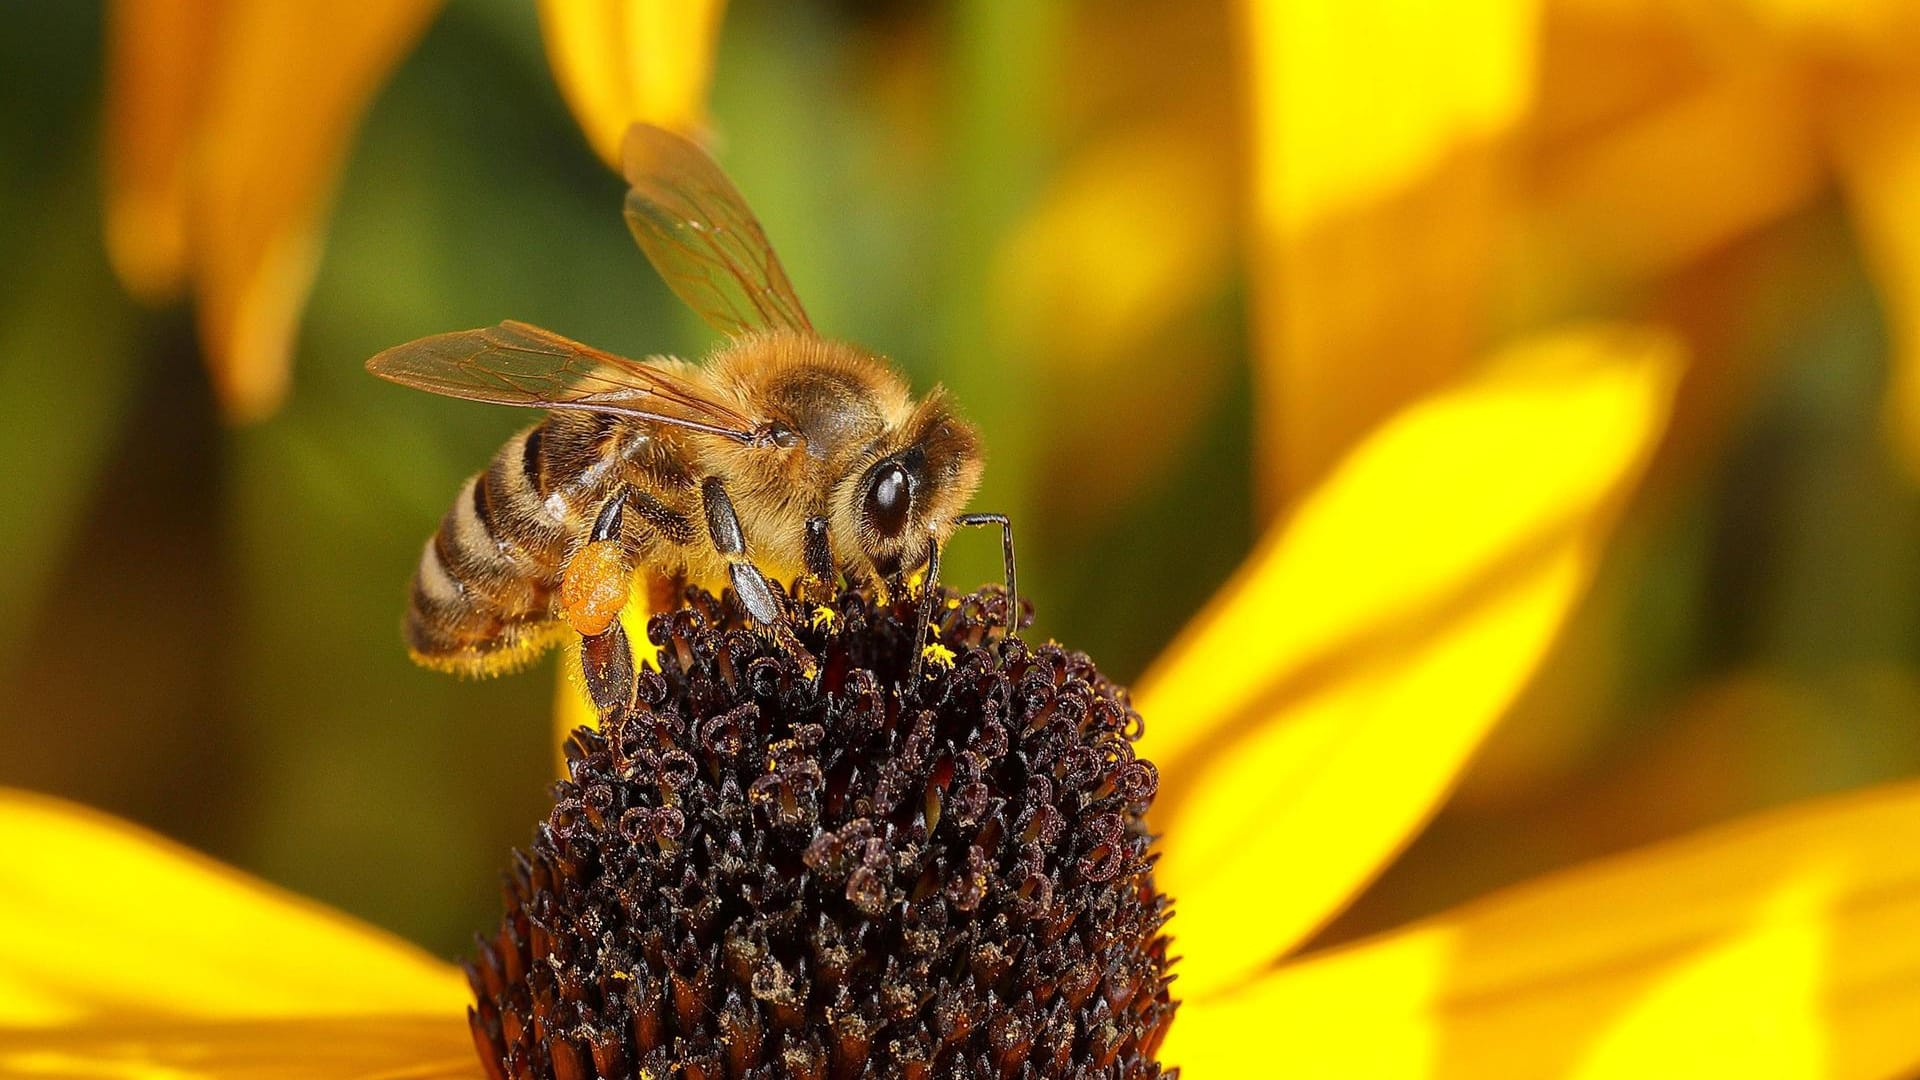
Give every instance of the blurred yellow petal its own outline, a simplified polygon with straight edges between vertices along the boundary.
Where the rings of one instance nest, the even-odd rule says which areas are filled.
[[[627,127],[638,120],[696,135],[705,124],[707,94],[724,0],[541,0],[539,7],[548,57],[564,96],[596,152],[617,172],[620,167],[620,145]]]
[[[1617,327],[1590,327],[1530,341],[1509,351],[1488,373],[1402,413],[1361,446],[1259,549],[1149,673],[1136,697],[1148,729],[1140,751],[1158,764],[1163,781],[1154,824],[1165,835],[1160,883],[1179,903],[1174,927],[1187,995],[1205,994],[1272,963],[1346,903],[1428,817],[1470,754],[1531,674],[1587,583],[1612,520],[1662,433],[1679,364],[1678,346],[1665,336]]]
[[[1217,395],[1234,360],[1212,316],[1221,303],[1233,265],[1233,177],[1222,131],[1190,124],[1135,128],[1087,147],[1065,166],[997,254],[992,272],[993,306],[1017,355],[1046,358],[1042,375],[1053,393],[1078,402],[1047,425],[1044,450],[1053,494],[1048,497],[1061,521],[1084,527],[1087,518],[1113,508],[1172,461],[1174,446]],[[1112,417],[1130,416],[1128,439],[1113,438]]]
[[[132,825],[49,797],[0,788],[0,849],[15,853],[0,868],[0,967],[0,1025],[43,1025],[90,1019],[152,1017],[284,1018],[395,1012],[461,1015],[470,995],[458,970],[381,931],[258,881]]]
[[[1680,8],[1697,24],[1718,22],[1718,36],[1731,37],[1758,28],[1796,45],[1812,57],[1839,55],[1875,63],[1910,63],[1915,48],[1920,45],[1920,10],[1909,0],[1734,0],[1730,2]]]
[[[377,89],[424,29],[439,6],[438,0],[400,0],[338,4],[276,0],[239,0],[224,4],[196,155],[189,224],[202,342],[223,407],[232,419],[255,419],[275,409],[287,389],[293,339],[319,257],[324,214],[358,120]]]
[[[1435,4],[1421,0],[1304,0],[1286,4],[1250,4],[1248,10],[1262,208],[1278,214],[1282,225],[1301,225],[1361,208],[1418,180],[1462,142],[1501,135],[1522,115],[1531,97],[1538,4],[1498,0]]]
[[[1762,56],[1749,56],[1609,130],[1550,149],[1541,162],[1529,205],[1534,234],[1519,288],[1534,292],[1533,309],[1552,311],[1578,303],[1579,297],[1669,272],[1787,214],[1815,198],[1824,180],[1800,73]]]
[[[117,0],[109,6],[107,22],[107,82],[104,137],[106,240],[113,267],[129,291],[152,303],[174,297],[183,289],[188,270],[187,227],[190,149],[214,46],[219,4],[214,0]]]
[[[1258,229],[1253,264],[1255,323],[1262,351],[1257,380],[1261,495],[1270,508],[1315,480],[1376,421],[1456,374],[1480,346],[1495,228],[1508,183],[1498,145],[1531,103],[1538,11],[1531,0],[1482,0],[1445,4],[1399,0],[1305,0],[1297,3],[1255,3],[1246,7],[1252,95],[1254,206]]]
[[[1556,11],[1571,11],[1579,18],[1630,23],[1662,22],[1693,37],[1712,48],[1763,41],[1799,49],[1812,57],[1842,57],[1867,63],[1910,62],[1913,47],[1920,42],[1920,10],[1908,0],[1709,0],[1703,3],[1675,3],[1670,0],[1552,0]]]
[[[1836,87],[1828,108],[1837,167],[1886,311],[1892,354],[1892,367],[1885,413],[1889,434],[1911,476],[1920,480],[1920,81],[1883,78]]]
[[[1848,1080],[1910,1075],[1920,1056],[1920,939],[1911,932],[1920,912],[1920,786],[1911,782],[1787,809],[1533,882],[1382,938],[1289,965],[1240,992],[1185,1003],[1162,1054],[1194,1080],[1249,1075],[1248,1032],[1257,1032],[1263,1060],[1274,1075],[1423,1078],[1737,1076]]]
[[[1241,22],[1237,0],[1146,0],[1140,3],[1075,2],[1064,5],[1065,22],[1049,39],[1053,76],[1033,110],[1065,156],[1048,171],[1028,211],[1005,232],[988,268],[988,318],[1007,356],[1032,358],[1030,397],[1072,399],[1077,407],[1049,415],[1025,456],[1027,473],[1048,477],[1043,547],[1069,551],[1108,525],[1145,486],[1156,483],[1183,458],[1184,443],[1217,406],[1245,351],[1237,276],[1244,190],[1242,96],[1235,65],[1202,59],[1233,56]],[[1127,439],[1113,438],[1113,416],[1129,416]]]
[[[462,1011],[430,1016],[394,1015],[273,1020],[126,1022],[31,1030],[0,1029],[0,1076],[54,1080],[445,1080],[485,1078]]]
[[[1051,329],[1072,349],[1060,360],[1080,376],[1186,313],[1214,293],[1229,267],[1230,212],[1226,154],[1196,131],[1167,129],[1131,132],[1088,148],[1063,168],[1043,194],[1036,210],[1008,239],[994,266],[995,306],[1024,339],[1043,338]]]

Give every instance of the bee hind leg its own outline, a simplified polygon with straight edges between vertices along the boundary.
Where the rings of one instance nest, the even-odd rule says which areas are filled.
[[[616,711],[631,704],[635,686],[636,669],[632,649],[622,623],[616,619],[600,634],[583,637],[580,657],[585,686],[591,701],[603,722]]]
[[[621,536],[626,494],[618,491],[603,505],[586,544],[569,559],[560,588],[565,619],[582,638],[581,661],[583,677],[589,696],[602,719],[631,700],[635,678],[635,666],[630,642],[618,617],[631,595],[632,562]]]

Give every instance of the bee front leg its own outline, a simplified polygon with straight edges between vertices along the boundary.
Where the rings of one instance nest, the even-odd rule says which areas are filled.
[[[757,622],[766,626],[778,625],[781,617],[781,605],[772,588],[748,557],[744,536],[737,514],[721,480],[717,477],[708,477],[702,484],[703,503],[710,538],[717,552],[727,559],[730,582],[746,611]]]
[[[833,593],[835,572],[826,518],[818,515],[807,518],[803,543],[803,554],[806,580],[818,587],[822,596],[830,599]]]
[[[976,513],[962,515],[954,519],[954,525],[962,527],[978,527],[985,526],[998,527],[1002,535],[1003,561],[1007,613],[1006,632],[1009,637],[1017,637],[1021,618],[1018,594],[1014,539],[1010,520],[1006,515],[997,513]]]
[[[939,592],[940,549],[938,544],[933,538],[929,538],[926,568],[919,605],[916,614],[915,650],[910,663],[907,682],[910,687],[918,684],[924,660],[935,643],[929,641],[928,634]]]
[[[603,718],[616,708],[630,702],[636,673],[631,646],[618,616],[629,600],[633,567],[621,535],[626,498],[625,491],[616,493],[603,505],[586,544],[570,557],[561,582],[561,601],[564,618],[582,638],[581,662],[583,676],[590,698]]]

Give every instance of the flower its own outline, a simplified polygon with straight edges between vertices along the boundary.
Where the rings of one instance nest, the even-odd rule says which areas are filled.
[[[1353,945],[1295,957],[1305,938],[1367,883],[1435,808],[1468,755],[1523,683],[1583,588],[1608,529],[1663,430],[1680,357],[1670,338],[1620,326],[1585,326],[1531,340],[1397,414],[1356,448],[1262,543],[1233,582],[1165,653],[1133,698],[1148,726],[1138,751],[1159,765],[1157,884],[1177,900],[1171,933],[1181,1004],[1159,1058],[1188,1076],[1697,1075],[1894,1077],[1920,1064],[1920,844],[1920,785],[1906,783],[1807,804],[1553,876]],[[0,910],[12,932],[0,944],[0,1073],[63,1076],[483,1076],[462,1017],[470,999],[456,971],[387,936],[214,865],[130,826],[40,796],[0,795]]]
[[[997,588],[960,599],[942,589],[929,610],[943,660],[910,674],[922,644],[917,598],[881,603],[851,591],[816,609],[834,617],[797,623],[790,646],[754,633],[746,616],[696,589],[687,607],[652,619],[660,666],[637,680],[634,706],[615,705],[600,729],[573,733],[554,807],[508,878],[506,916],[472,962],[475,1043],[500,1076],[580,1073],[588,1060],[600,1075],[944,1076],[961,1067],[986,1076],[1032,1061],[1038,1075],[1159,1076],[1155,1053],[1170,1020],[1165,896],[1154,889],[1144,816],[1157,784],[1153,767],[1130,752],[1139,717],[1085,655],[1004,638],[1008,600]]]
[[[235,420],[259,419],[274,410],[286,392],[295,330],[319,260],[328,201],[361,113],[440,8],[439,0],[362,0],[341,4],[252,0],[223,4],[169,0],[115,0],[110,15],[105,150],[107,243],[115,270],[130,292],[157,303],[191,291],[196,301],[201,344],[222,407]],[[540,5],[548,54],[565,96],[598,153],[616,166],[619,134],[636,119],[684,130],[699,129],[722,0],[551,0]]]

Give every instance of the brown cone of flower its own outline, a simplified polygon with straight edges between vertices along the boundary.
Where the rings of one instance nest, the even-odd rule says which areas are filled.
[[[555,807],[507,878],[505,919],[468,967],[478,1000],[470,1016],[478,1050],[495,1078],[686,1077],[691,1078],[1160,1077],[1156,1050],[1171,1018],[1164,897],[1155,890],[1144,814],[1157,787],[1154,767],[1132,755],[1140,717],[1083,654],[1001,639],[1002,594],[985,592],[939,605],[938,639],[955,653],[950,666],[926,665],[917,689],[902,686],[915,645],[912,602],[877,608],[861,593],[843,594],[826,617],[795,628],[808,658],[752,632],[710,595],[690,593],[690,607],[651,621],[661,669],[641,674],[637,707],[572,737]]]

